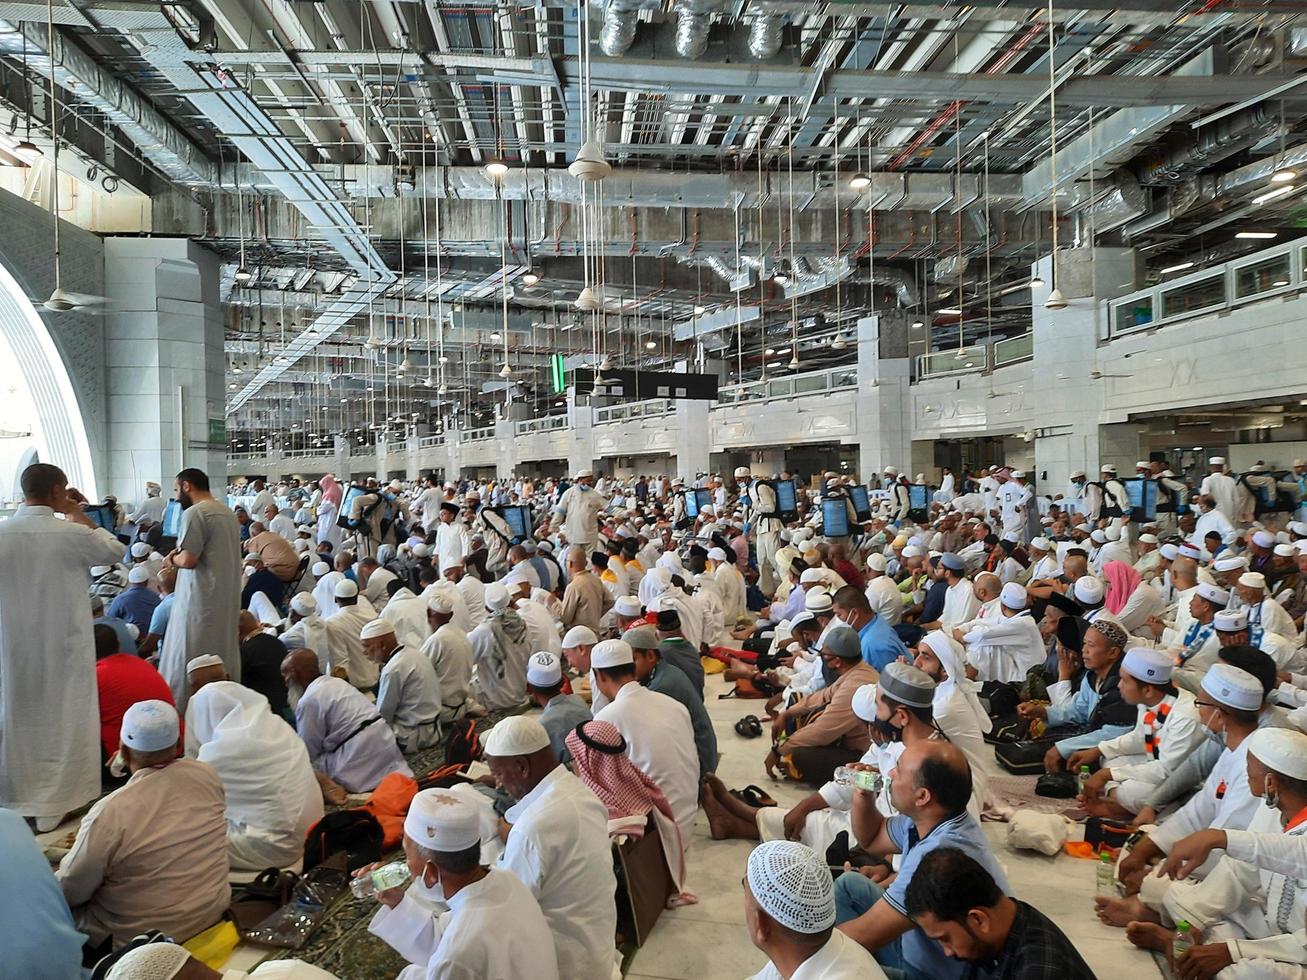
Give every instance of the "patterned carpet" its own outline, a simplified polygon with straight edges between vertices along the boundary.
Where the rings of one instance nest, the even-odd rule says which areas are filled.
[[[371,899],[357,899],[348,890],[331,907],[307,944],[299,950],[275,952],[269,959],[296,958],[349,980],[391,980],[407,965],[405,960],[381,940],[367,931],[367,926],[378,905]],[[444,760],[444,745],[407,756],[411,768],[419,778],[441,765]],[[497,721],[525,709],[506,709],[491,712],[478,723],[478,732],[482,738]],[[397,850],[384,856],[384,860],[398,859],[403,852]],[[341,808],[328,806],[328,812]]]

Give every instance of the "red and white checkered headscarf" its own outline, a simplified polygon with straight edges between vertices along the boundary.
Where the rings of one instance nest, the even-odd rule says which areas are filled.
[[[660,787],[632,762],[626,754],[627,743],[616,726],[604,721],[589,721],[580,725],[566,736],[566,743],[574,761],[576,774],[608,808],[610,819],[645,815],[656,809],[674,820],[672,809]]]

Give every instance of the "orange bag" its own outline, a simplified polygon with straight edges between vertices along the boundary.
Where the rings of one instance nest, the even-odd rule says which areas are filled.
[[[381,780],[368,802],[359,808],[368,811],[380,824],[384,833],[383,848],[388,850],[397,846],[402,842],[404,820],[413,799],[418,791],[418,783],[413,779],[398,773],[391,773]]]

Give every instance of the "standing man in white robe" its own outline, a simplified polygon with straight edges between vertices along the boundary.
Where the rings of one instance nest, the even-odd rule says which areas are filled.
[[[209,653],[221,657],[229,678],[239,683],[241,670],[236,624],[240,611],[241,571],[240,527],[234,513],[212,496],[209,477],[197,468],[183,469],[176,477],[176,497],[184,510],[176,546],[165,558],[165,567],[175,567],[177,575],[170,626],[160,647],[158,668],[172,689],[177,710],[183,714],[189,693],[185,665],[192,657]]]
[[[1226,471],[1226,457],[1215,456],[1208,459],[1210,472],[1202,481],[1199,488],[1199,494],[1214,497],[1216,509],[1233,525],[1238,519],[1238,484]]]
[[[593,472],[585,468],[576,474],[575,483],[563,493],[554,509],[554,514],[563,518],[563,530],[569,544],[581,546],[589,552],[598,540],[598,516],[605,506],[603,495],[593,489]]]
[[[439,506],[439,522],[436,528],[435,556],[438,564],[439,571],[443,574],[449,566],[463,563],[470,550],[469,534],[466,525],[458,518],[458,505],[451,501],[442,501]]]
[[[78,491],[67,488],[67,476],[56,466],[38,463],[27,466],[20,478],[25,501],[10,519],[0,523],[0,607],[0,713],[4,725],[0,745],[0,806],[37,820],[39,830],[52,830],[64,814],[94,800],[100,793],[97,692],[92,619],[87,597],[89,567],[116,562],[123,547],[111,532],[95,526],[83,512]]]
[[[609,980],[614,969],[615,899],[616,882],[612,870],[607,808],[584,783],[559,763],[546,729],[534,718],[515,716],[500,721],[484,740],[484,756],[499,789],[517,801],[503,816],[511,828],[498,867],[513,872],[535,896],[553,934],[560,975],[578,980]]]
[[[376,894],[382,905],[367,927],[411,963],[396,980],[499,978],[530,978],[534,980],[560,980],[552,932],[534,896],[512,872],[481,865],[481,810],[476,804],[446,789],[429,789],[416,794],[404,822],[404,857],[413,876],[412,884]],[[361,868],[355,875],[367,874],[378,865]]]

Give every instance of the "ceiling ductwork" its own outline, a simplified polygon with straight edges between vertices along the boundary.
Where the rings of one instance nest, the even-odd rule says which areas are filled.
[[[1142,188],[1135,176],[1127,171],[1118,171],[1112,178],[1109,190],[1082,211],[1085,217],[1097,233],[1107,232],[1120,227],[1147,213],[1149,205],[1148,192]]]
[[[604,55],[611,57],[619,56],[628,51],[634,41],[641,11],[645,9],[655,9],[659,4],[650,0],[610,0],[604,9],[599,46]]]
[[[748,49],[751,56],[759,60],[767,60],[777,56],[782,45],[786,15],[773,11],[768,3],[754,3],[752,12],[753,18],[750,24],[748,43]]]
[[[1265,138],[1278,136],[1279,126],[1275,113],[1262,104],[1227,117],[1201,129],[1190,139],[1178,145],[1172,145],[1164,149],[1162,157],[1153,162],[1147,162],[1138,174],[1140,184],[1159,185],[1179,183],[1196,173],[1241,151]]]
[[[702,58],[707,50],[711,25],[714,15],[725,10],[728,5],[720,0],[681,0],[676,7],[678,18],[675,31],[674,45],[677,52],[682,58],[693,60]]]

